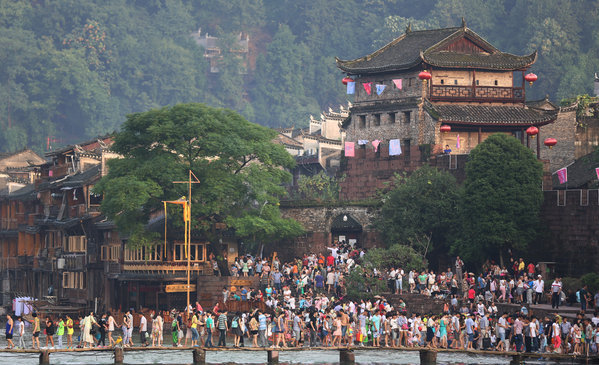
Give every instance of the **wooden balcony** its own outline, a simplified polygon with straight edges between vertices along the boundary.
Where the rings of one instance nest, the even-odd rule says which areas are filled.
[[[187,268],[187,263],[137,263],[129,262],[122,265],[122,272],[132,272],[158,274],[162,275],[175,274],[186,272]],[[212,275],[213,272],[209,264],[205,263],[191,263],[190,270],[192,274],[205,275]]]
[[[432,85],[430,89],[430,101],[452,101],[475,102],[492,102],[515,103],[523,103],[525,100],[524,88],[520,87],[481,86],[438,85]]]
[[[0,271],[4,271],[12,269],[17,269],[19,266],[18,258],[16,257],[3,257],[1,258],[0,259]]]
[[[18,222],[17,218],[2,218],[0,221],[0,225],[2,230],[14,230],[18,228]]]

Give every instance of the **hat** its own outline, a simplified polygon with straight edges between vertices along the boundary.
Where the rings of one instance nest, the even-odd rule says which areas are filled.
[[[538,275],[539,278],[543,277],[541,276],[543,275]]]

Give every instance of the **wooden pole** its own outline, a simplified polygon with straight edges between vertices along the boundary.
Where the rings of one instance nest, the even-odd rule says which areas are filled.
[[[539,133],[537,135],[537,159],[540,159],[540,130]]]
[[[190,304],[190,263],[191,249],[190,245],[191,239],[191,186],[192,183],[191,180],[191,176],[192,172],[189,169],[188,182],[189,180],[188,187],[188,200],[189,220],[187,223],[187,229],[189,230],[187,236],[188,242],[186,243],[187,247],[187,310],[189,310]],[[184,218],[187,219],[187,217]]]

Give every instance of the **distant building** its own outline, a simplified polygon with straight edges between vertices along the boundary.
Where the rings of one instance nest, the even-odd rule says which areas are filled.
[[[594,76],[594,92],[595,96],[599,97],[599,77],[597,73],[595,73]]]
[[[371,196],[391,179],[395,171],[413,171],[424,163],[432,163],[450,169],[461,169],[466,155],[491,134],[500,132],[512,135],[524,144],[536,143],[537,155],[542,151],[539,141],[529,140],[524,130],[531,126],[542,127],[556,120],[556,111],[527,107],[525,100],[525,72],[536,61],[537,52],[522,56],[503,53],[466,26],[464,21],[461,27],[415,31],[408,28],[404,34],[375,52],[354,60],[337,60],[337,67],[355,81],[355,97],[349,118],[343,123],[347,141],[355,143],[356,157],[349,157],[344,171],[348,176],[342,184],[342,196],[347,199],[362,199]],[[400,140],[401,155],[389,155],[389,140]],[[374,140],[380,141],[376,153],[372,144]],[[445,149],[452,151],[443,155]]]
[[[200,28],[198,32],[191,35],[198,45],[204,49],[204,57],[208,60],[210,67],[210,73],[219,73],[219,66],[223,56],[220,41],[218,37],[210,36],[206,33],[202,35]],[[242,64],[240,71],[242,74],[247,73],[248,66],[249,44],[249,35],[241,33],[239,33],[236,38],[236,45],[230,49],[230,52],[236,54],[241,58]]]

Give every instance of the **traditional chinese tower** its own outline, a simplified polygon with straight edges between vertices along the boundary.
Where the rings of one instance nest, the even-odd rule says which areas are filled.
[[[537,80],[534,74],[524,75],[536,60],[537,52],[522,57],[502,52],[467,27],[463,20],[461,27],[416,31],[408,27],[403,35],[371,54],[354,60],[336,60],[337,65],[346,75],[344,83],[351,82],[347,92],[356,91],[349,118],[341,125],[346,133],[346,142],[355,142],[355,157],[346,159],[345,180],[342,184],[342,196],[346,199],[363,199],[369,197],[398,171],[413,171],[424,163],[447,164],[447,168],[460,169],[460,154],[465,164],[468,153],[491,134],[499,132],[507,133],[530,145],[535,134],[527,135],[526,130],[532,127],[538,128],[555,120],[557,111],[547,111],[527,106],[525,100],[526,82]],[[389,140],[400,140],[402,155],[389,156]],[[437,158],[447,144],[451,150],[450,155]],[[376,152],[372,144],[374,140],[381,141]],[[538,138],[531,145],[539,149]]]

